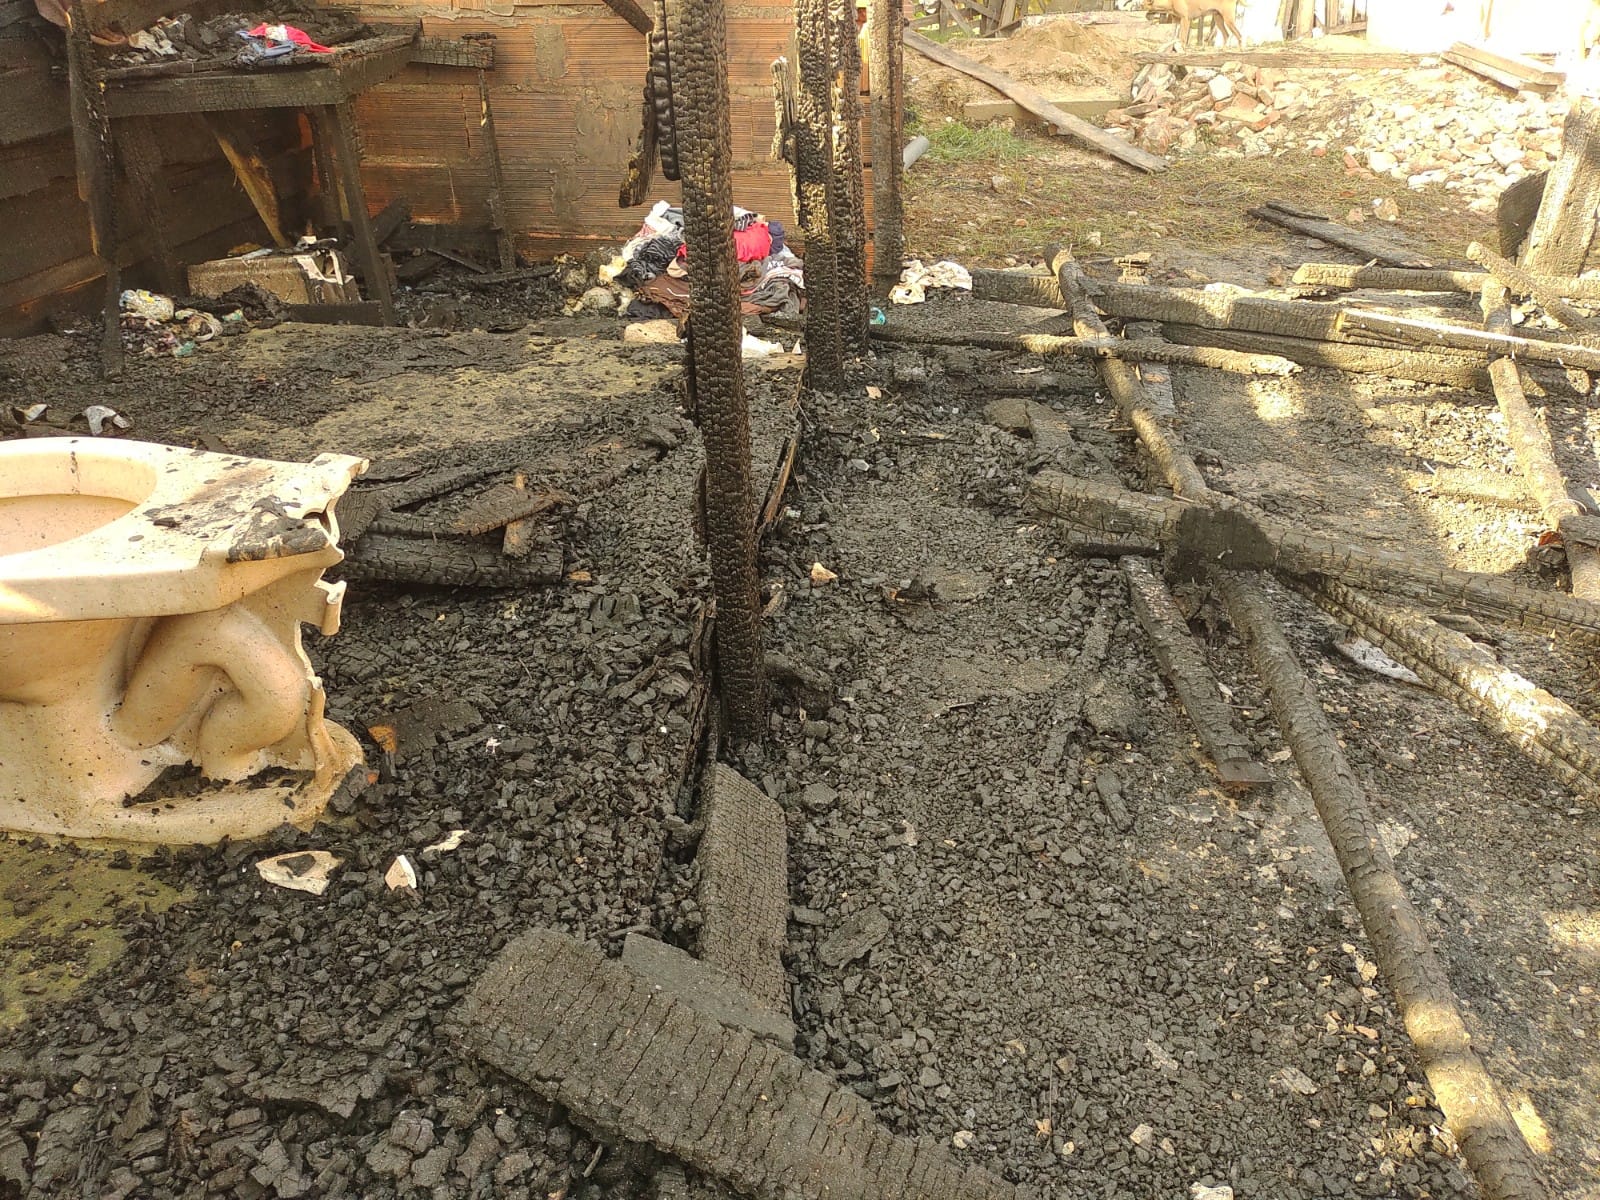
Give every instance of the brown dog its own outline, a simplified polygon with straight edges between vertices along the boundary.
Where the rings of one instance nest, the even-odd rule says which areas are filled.
[[[1243,39],[1235,20],[1240,0],[1146,0],[1147,11],[1156,12],[1169,11],[1176,15],[1178,24],[1175,45],[1175,49],[1182,49],[1186,44],[1191,20],[1214,12],[1224,31],[1223,42],[1225,46],[1229,35],[1243,46]]]

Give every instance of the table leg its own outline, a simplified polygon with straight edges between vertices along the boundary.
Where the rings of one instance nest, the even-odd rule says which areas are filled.
[[[123,168],[133,188],[134,200],[149,230],[154,245],[159,286],[169,295],[180,295],[187,291],[186,278],[175,252],[166,216],[166,203],[169,193],[160,176],[159,142],[148,118],[129,118],[119,141]]]
[[[377,302],[386,325],[396,324],[396,317],[386,264],[377,245],[361,179],[354,116],[348,103],[321,107],[322,125],[331,133],[341,188],[348,208],[356,254],[362,270],[369,297]]]

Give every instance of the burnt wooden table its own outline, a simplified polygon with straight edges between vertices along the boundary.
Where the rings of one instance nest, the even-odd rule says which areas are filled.
[[[103,69],[94,63],[88,35],[99,27],[92,9],[74,3],[72,13],[80,18],[68,35],[74,129],[81,188],[89,202],[94,245],[107,270],[106,332],[102,356],[111,375],[120,369],[119,276],[114,235],[115,125],[125,122],[131,136],[122,159],[154,238],[164,273],[171,279],[177,272],[154,181],[155,161],[146,120],[154,116],[222,113],[269,108],[302,108],[310,114],[318,174],[326,186],[336,181],[350,220],[357,259],[370,297],[376,301],[385,324],[395,323],[394,300],[365,199],[352,101],[360,92],[394,77],[412,58],[417,37],[416,29],[353,41],[291,65],[152,76],[150,68]]]

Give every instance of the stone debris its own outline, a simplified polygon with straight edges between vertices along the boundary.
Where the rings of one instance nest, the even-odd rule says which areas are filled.
[[[890,920],[880,907],[873,905],[847,918],[840,927],[818,947],[818,958],[829,967],[841,966],[865,955],[888,935],[891,927]]]
[[[1216,68],[1148,64],[1133,77],[1129,104],[1106,115],[1107,127],[1150,151],[1165,154],[1200,153],[1257,157],[1304,151],[1319,156],[1343,153],[1348,173],[1387,176],[1417,191],[1433,186],[1465,193],[1472,212],[1491,213],[1498,195],[1513,181],[1552,165],[1560,150],[1562,124],[1571,102],[1570,97],[1522,92],[1512,96],[1463,70],[1425,63],[1411,69],[1294,71],[1229,61]]]

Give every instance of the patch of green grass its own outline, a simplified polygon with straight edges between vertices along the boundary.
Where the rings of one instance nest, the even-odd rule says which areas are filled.
[[[928,123],[913,132],[929,137],[932,144],[925,157],[931,162],[963,162],[978,161],[1001,162],[1021,158],[1029,149],[1028,143],[1003,124],[990,124],[975,128],[958,121]]]

